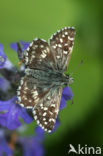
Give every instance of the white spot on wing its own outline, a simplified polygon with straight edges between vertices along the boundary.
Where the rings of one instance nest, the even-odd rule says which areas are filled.
[[[30,109],[32,108],[32,106],[28,106],[25,108]]]
[[[29,100],[30,104],[32,101],[33,100]]]
[[[53,121],[54,122],[56,121],[52,118],[51,119],[50,117],[49,122]]]
[[[37,116],[34,116],[34,119],[37,120]]]
[[[45,112],[44,111],[43,116],[46,116],[47,113]]]
[[[58,59],[60,59],[60,56],[58,55],[55,57]]]
[[[48,108],[46,107],[44,107],[44,110],[48,110]]]
[[[30,47],[32,47],[33,43],[34,42],[30,43]]]
[[[56,46],[54,44],[53,48],[56,49]]]
[[[51,133],[51,130],[48,130],[48,133]]]
[[[65,54],[69,53],[67,51],[63,51],[64,55]]]
[[[43,58],[47,57],[46,56],[46,54],[44,53],[40,56]]]
[[[37,122],[38,125],[40,123],[38,119]]]
[[[40,45],[41,48],[44,48],[44,45]]]
[[[61,44],[57,44],[59,45],[57,46],[61,48],[63,46]]]
[[[47,120],[45,119],[47,118],[43,118],[43,121]]]
[[[43,107],[43,104],[41,102],[40,106]]]
[[[62,37],[64,38],[65,36],[63,33]]]
[[[33,95],[36,96],[38,95],[38,92],[36,91],[34,91]]]
[[[21,101],[21,97],[19,96],[18,95],[18,100]]]
[[[70,47],[69,50],[72,51],[72,48],[74,47]]]
[[[36,113],[35,109],[33,112],[34,116]]]
[[[30,48],[28,46],[27,50],[28,52]]]
[[[45,125],[47,125],[47,122],[44,122]]]
[[[63,43],[63,39],[61,38],[60,37],[60,42]]]
[[[20,104],[21,107],[24,107],[24,104]]]
[[[68,32],[65,32],[65,35],[68,35]]]
[[[72,40],[73,42],[74,38],[71,38],[69,35],[68,38],[71,42]]]
[[[51,99],[49,95],[47,98],[49,101]]]

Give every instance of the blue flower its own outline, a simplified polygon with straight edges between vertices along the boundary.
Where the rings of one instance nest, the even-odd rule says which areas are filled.
[[[19,122],[19,117],[21,117],[24,121],[25,123],[30,124],[28,123],[32,122],[33,119],[29,116],[25,109],[26,108],[23,108],[17,104],[16,103],[17,98],[15,97],[13,97],[13,98],[7,101],[0,101],[0,112],[4,112],[2,113],[0,113],[0,124],[3,126],[8,127],[6,128],[13,130],[11,129],[15,129],[18,128],[21,124],[20,120]]]
[[[25,156],[43,156],[44,154],[44,149],[43,145],[44,141],[44,132],[38,125],[35,130],[35,135],[33,135],[25,137],[21,137],[21,135],[19,138],[16,131],[10,131],[1,127],[0,128],[0,156],[2,156],[4,152],[6,156],[10,156],[14,154],[15,153],[15,149],[10,149],[12,148],[11,144],[15,146],[16,149],[16,143],[18,143],[22,149],[22,155]],[[14,138],[14,142],[12,142],[12,139],[14,136],[15,140]],[[14,135],[15,136],[17,137],[15,138]],[[9,141],[8,139],[9,137]]]
[[[30,43],[28,42],[21,41],[16,43],[11,43],[10,47],[15,51],[16,51],[18,55],[18,59],[20,60],[20,64],[22,62],[23,64],[24,60],[24,53],[23,53],[28,47]]]
[[[3,50],[3,46],[4,45],[0,44],[0,69],[5,68],[10,69],[14,66],[12,64],[8,59]]]
[[[3,46],[4,45],[0,44],[0,68],[3,68],[7,59],[7,58],[3,50]]]
[[[4,132],[1,128],[0,131],[0,156],[3,156],[4,152],[6,156],[10,156],[14,153],[13,152],[10,148],[7,143],[4,135]]]
[[[65,108],[66,106],[66,102],[67,100],[71,100],[73,96],[73,95],[72,91],[70,87],[67,87],[63,88],[61,100],[59,109],[61,110]]]
[[[23,149],[23,155],[26,156],[43,156],[44,154],[43,142],[44,140],[44,132],[38,125],[35,130],[36,134],[35,136],[29,137],[25,137],[19,138],[20,143],[21,142]]]
[[[21,41],[20,42],[22,45],[22,49],[23,51],[27,49],[30,43],[31,42],[27,42]]]
[[[39,126],[38,125],[35,129],[36,136],[35,137],[36,140],[42,142],[40,141],[44,140],[44,130]]]
[[[10,82],[9,81],[2,77],[0,77],[0,89],[5,92],[7,91],[10,86]]]
[[[21,49],[22,47],[22,52],[27,49],[30,43],[28,42],[20,41],[20,45],[22,46]],[[15,43],[11,43],[10,46],[13,50],[17,52],[17,43],[13,42]]]
[[[23,149],[23,155],[26,156],[43,156],[44,154],[44,150],[43,145],[38,142],[36,142],[35,137],[24,137],[26,138],[22,138],[20,142],[21,142]]]

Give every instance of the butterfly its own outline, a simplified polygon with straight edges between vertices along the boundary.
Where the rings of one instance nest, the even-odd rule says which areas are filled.
[[[37,38],[32,41],[27,49],[24,53],[25,73],[25,77],[21,78],[20,85],[17,92],[18,102],[22,107],[28,108],[32,108],[34,118],[39,126],[45,131],[50,132],[53,130],[57,117],[59,111],[59,107],[61,99],[62,91],[62,86],[70,84],[70,83],[72,79],[69,75],[64,74],[67,68],[72,52],[74,42],[75,32],[75,31],[74,27],[65,27],[65,28],[58,31],[50,37],[48,44],[45,40]]]

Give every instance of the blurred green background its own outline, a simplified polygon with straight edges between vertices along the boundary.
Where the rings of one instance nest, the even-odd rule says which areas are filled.
[[[48,1],[50,0],[8,0],[0,0],[0,43],[3,43],[5,52],[10,60],[17,66],[18,60],[16,53],[10,49],[9,44],[12,42],[16,42],[20,40],[27,41],[32,41],[36,37],[43,38],[47,40],[53,33],[62,28],[66,26],[74,26],[76,30],[76,34],[74,47],[72,57],[70,61],[69,68],[68,72],[71,73],[78,65],[83,58],[84,63],[79,67],[77,71],[74,71],[74,83],[71,87],[74,94],[74,103],[72,106],[70,100],[67,104],[67,106],[59,115],[61,124],[54,134],[46,135],[45,143],[46,155],[47,156],[57,155],[61,156],[68,155],[69,145],[70,143],[74,145],[81,143],[81,145],[89,144],[87,146],[102,146],[103,140],[103,101],[102,94],[103,96],[102,87],[103,87],[102,82],[101,76],[102,70],[102,34],[103,24],[102,19],[103,11],[103,6],[102,1],[92,0],[54,0]],[[28,130],[25,134],[30,134],[34,133],[34,126],[36,125],[34,122],[28,126]]]

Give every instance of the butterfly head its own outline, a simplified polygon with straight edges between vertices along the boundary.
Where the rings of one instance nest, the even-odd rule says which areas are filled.
[[[72,77],[68,74],[64,74],[63,86],[64,85],[66,85],[67,86],[73,83],[74,79],[73,77]]]

